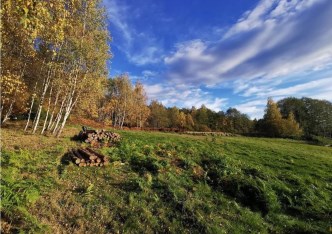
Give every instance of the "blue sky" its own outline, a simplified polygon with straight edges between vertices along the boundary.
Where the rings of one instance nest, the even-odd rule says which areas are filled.
[[[109,19],[108,28],[112,37],[111,49],[114,57],[108,63],[110,75],[114,76],[123,73],[128,73],[133,81],[139,80],[144,84],[149,100],[157,99],[167,106],[189,107],[194,106],[199,107],[203,104],[216,111],[225,110],[229,107],[234,107],[254,118],[262,118],[267,98],[271,97],[276,101],[289,96],[300,97],[304,96],[332,101],[332,0],[184,0],[180,1],[170,0],[103,0]]]

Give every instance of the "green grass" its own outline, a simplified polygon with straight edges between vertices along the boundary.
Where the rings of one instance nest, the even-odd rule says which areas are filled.
[[[25,140],[24,145],[14,139],[28,139],[32,136],[8,129],[3,129],[3,137],[9,136],[3,145],[2,159],[2,200],[1,205],[2,223],[10,232],[51,233],[228,233],[330,233],[332,224],[332,148],[312,145],[296,140],[238,137],[204,137],[166,133],[130,132],[120,132],[123,140],[117,147],[100,149],[112,162],[110,166],[101,168],[80,168],[70,162],[66,153],[69,148],[81,145],[68,139],[78,128],[71,127],[64,138],[55,141],[50,137],[36,137],[41,148],[32,150]]]

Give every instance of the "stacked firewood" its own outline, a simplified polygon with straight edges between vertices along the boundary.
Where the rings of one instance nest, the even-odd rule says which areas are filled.
[[[84,141],[87,143],[88,143],[93,146],[97,146],[101,144],[111,145],[120,141],[121,139],[120,135],[117,133],[112,132],[103,130],[87,130],[85,131],[80,133],[79,137]]]
[[[81,148],[80,149],[72,150],[72,156],[73,162],[77,165],[81,167],[90,166],[101,166],[108,165],[109,163],[108,159],[103,155],[95,151],[90,148],[84,148],[86,149]]]

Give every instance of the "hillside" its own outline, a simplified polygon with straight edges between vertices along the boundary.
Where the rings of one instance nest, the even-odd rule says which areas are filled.
[[[3,233],[15,233],[20,230],[33,233],[226,233],[330,233],[332,226],[332,148],[312,145],[301,141],[263,138],[194,136],[166,133],[159,133],[120,131],[123,140],[117,147],[102,148],[101,152],[108,157],[112,163],[106,167],[76,167],[69,159],[67,153],[70,148],[85,145],[70,139],[81,130],[76,126],[65,127],[63,137],[59,138],[35,135],[26,135],[9,127],[2,129],[2,139],[1,224]]]

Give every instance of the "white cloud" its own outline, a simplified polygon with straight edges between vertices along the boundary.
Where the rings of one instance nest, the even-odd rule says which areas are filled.
[[[263,25],[265,16],[277,1],[275,0],[262,0],[257,6],[257,7],[250,11],[245,12],[244,14],[233,27],[231,27],[229,31],[225,34],[224,38],[227,38],[236,34],[248,31],[256,28],[261,26]]]
[[[306,1],[264,0],[253,10],[248,12],[232,27],[228,31],[222,40],[211,42],[204,42],[198,39],[176,45],[176,51],[165,58],[165,62],[169,67],[168,78],[180,82],[188,82],[192,84],[203,84],[208,85],[221,83],[228,80],[236,80],[243,79],[247,80],[261,78],[262,80],[287,76],[301,72],[325,68],[332,60],[332,28],[329,24],[332,20],[332,2],[327,0],[320,0],[305,2]]]
[[[321,92],[324,91],[332,91],[332,77],[331,77],[323,79],[315,80],[309,82],[296,85],[285,88],[282,88],[273,90],[266,92],[262,91],[258,93],[255,94],[258,96],[270,96],[274,97],[279,96],[287,96],[298,95],[296,96],[302,95],[306,96],[316,92],[317,91]]]
[[[174,86],[170,86],[166,84],[162,85],[163,84],[155,84],[151,85],[145,84],[144,87],[149,99],[152,100],[157,100],[161,102],[166,106],[170,107],[171,106],[190,108],[194,105],[197,109],[203,105],[215,111],[219,111],[226,106],[227,102],[227,98],[218,98],[214,97],[208,93],[198,88],[195,88],[182,85]]]
[[[190,41],[176,45],[176,52],[169,57],[165,57],[165,63],[167,64],[171,64],[176,62],[184,58],[184,57],[190,61],[194,61],[196,60],[201,62],[202,61],[212,62],[213,58],[212,57],[208,55],[204,55],[204,51],[206,50],[207,46],[206,44],[201,41],[201,40],[197,39],[197,40]]]
[[[264,114],[264,108],[262,104],[262,106],[258,106],[254,104],[249,104],[243,103],[241,104],[235,105],[234,108],[235,108],[241,112],[247,115],[252,119],[261,119]]]
[[[147,94],[151,101],[152,100],[158,99],[158,97],[163,91],[163,87],[159,84],[156,84],[152,85],[145,85],[144,87]]]
[[[151,47],[144,47],[143,51],[138,52],[131,53],[133,52],[128,53],[127,57],[128,57],[130,61],[137,65],[141,65],[157,63],[157,62],[161,61],[160,54],[159,56],[160,50],[158,47],[154,46],[149,46]]]
[[[144,70],[140,73],[130,73],[118,70],[113,70],[113,72],[115,75],[116,76],[123,74],[128,74],[130,79],[130,80],[135,81],[145,81],[156,77],[160,74],[158,72],[150,70]]]
[[[103,3],[107,11],[107,14],[109,18],[111,24],[113,24],[116,29],[119,30],[123,37],[126,44],[126,46],[130,46],[133,40],[133,33],[132,31],[126,22],[126,18],[128,9],[125,5],[120,5],[117,1],[109,0],[104,0]]]
[[[124,53],[129,61],[134,64],[140,66],[148,64],[153,64],[162,61],[162,55],[161,57],[162,49],[158,45],[154,36],[150,34],[136,31],[133,25],[132,21],[133,17],[133,9],[129,8],[129,6],[124,5],[124,3],[118,0],[103,0],[103,3],[106,8],[107,14],[109,18],[109,22],[111,31],[113,38],[113,45],[115,46]],[[136,15],[135,17],[140,17],[138,10],[139,9],[135,9]],[[132,17],[130,20],[129,16]]]
[[[332,89],[331,87],[329,91],[325,91],[317,93],[313,95],[311,95],[311,98],[320,99],[327,100],[331,102],[332,102]],[[331,85],[332,87],[332,84]]]
[[[240,84],[236,91],[237,93],[241,92],[241,95],[245,97],[254,97],[252,96],[261,97],[265,97],[292,96],[308,96],[313,95],[320,92],[324,92],[328,90],[332,90],[332,77],[327,77],[325,78],[319,78],[309,81],[303,81],[298,84],[283,84],[282,80],[271,81],[270,83],[258,83],[255,81],[250,81],[245,84]]]
[[[153,77],[157,76],[158,73],[154,71],[148,70],[143,70],[142,73],[143,76],[146,77]]]

